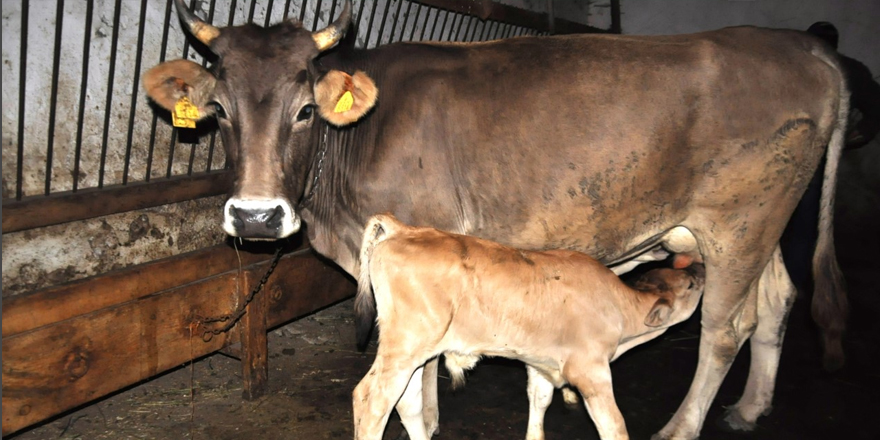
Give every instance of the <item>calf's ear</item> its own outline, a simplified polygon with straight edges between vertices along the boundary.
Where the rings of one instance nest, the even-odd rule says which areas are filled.
[[[175,107],[183,97],[188,98],[189,102],[198,109],[198,114],[194,119],[201,119],[214,113],[215,107],[209,104],[214,91],[216,79],[210,72],[197,63],[183,59],[179,59],[160,64],[147,71],[143,77],[143,84],[149,98],[161,107],[174,113]]]
[[[671,303],[666,299],[660,298],[655,303],[645,319],[644,324],[649,327],[659,327],[667,323],[670,318],[673,309]]]
[[[336,70],[331,70],[316,82],[314,90],[316,102],[321,116],[327,121],[336,126],[344,126],[355,122],[361,118],[375,105],[378,95],[378,90],[372,79],[365,72],[357,71],[352,75]]]

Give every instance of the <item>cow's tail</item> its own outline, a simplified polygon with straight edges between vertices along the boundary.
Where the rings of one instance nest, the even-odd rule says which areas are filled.
[[[838,169],[845,141],[849,107],[849,92],[846,84],[846,80],[839,63],[820,56],[825,62],[830,64],[839,72],[840,82],[840,92],[837,119],[826,154],[826,161],[820,201],[818,236],[813,262],[814,293],[811,307],[813,319],[822,330],[824,353],[823,363],[826,370],[833,371],[842,367],[844,360],[842,337],[848,312],[848,306],[843,275],[837,261],[834,240],[834,203]]]
[[[360,349],[364,349],[368,343],[371,331],[376,320],[377,314],[371,280],[370,263],[375,246],[389,236],[397,223],[390,216],[382,215],[377,215],[370,218],[367,223],[363,237],[360,256],[360,267],[358,279],[358,291],[355,299],[356,333],[357,344]]]

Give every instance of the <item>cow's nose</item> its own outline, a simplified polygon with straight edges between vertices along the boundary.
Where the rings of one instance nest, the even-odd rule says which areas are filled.
[[[234,205],[230,205],[228,214],[232,220],[232,225],[235,229],[238,236],[249,238],[278,238],[280,229],[285,215],[284,209],[279,205],[274,208],[267,209],[261,208],[239,208]]]

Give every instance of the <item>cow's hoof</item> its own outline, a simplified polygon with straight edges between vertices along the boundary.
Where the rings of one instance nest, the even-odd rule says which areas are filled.
[[[750,422],[744,419],[736,409],[731,408],[727,412],[723,419],[718,421],[718,426],[722,429],[729,432],[749,432],[754,430],[757,426],[755,422]]]

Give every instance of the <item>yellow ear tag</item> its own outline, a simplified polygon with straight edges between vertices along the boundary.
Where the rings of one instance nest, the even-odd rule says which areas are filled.
[[[334,109],[334,113],[341,113],[347,111],[351,109],[353,104],[353,97],[351,91],[346,91],[339,99]]]
[[[172,113],[172,122],[174,127],[189,128],[196,128],[196,120],[200,119],[200,115],[198,107],[191,103],[187,96],[183,96],[178,100]]]

